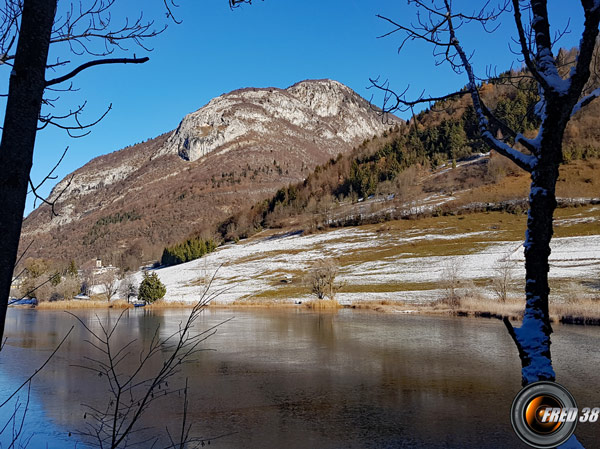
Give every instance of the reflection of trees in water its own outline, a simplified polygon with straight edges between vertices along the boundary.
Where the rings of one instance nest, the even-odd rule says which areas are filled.
[[[135,321],[137,325],[137,338],[139,338],[141,347],[147,345],[156,337],[157,333],[160,334],[164,333],[165,323],[164,314],[153,310],[144,309],[140,311],[135,311],[136,318]]]
[[[260,316],[264,317],[263,324],[266,331],[275,334],[270,338],[285,341],[291,338],[299,342],[306,341],[317,341],[323,343],[335,343],[335,328],[334,324],[338,311],[333,309],[333,311],[313,312],[293,311],[295,312],[269,312],[261,313]]]

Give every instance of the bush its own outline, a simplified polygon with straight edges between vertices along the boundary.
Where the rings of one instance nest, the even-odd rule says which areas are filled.
[[[150,303],[152,303],[163,298],[166,293],[166,288],[159,278],[155,272],[148,274],[148,272],[144,272],[144,277],[139,287],[138,295],[138,299]]]
[[[64,300],[64,296],[58,292],[53,292],[50,297],[49,300],[51,302],[57,301]]]

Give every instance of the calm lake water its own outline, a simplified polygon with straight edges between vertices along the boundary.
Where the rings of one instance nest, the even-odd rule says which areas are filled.
[[[205,310],[195,328],[198,332],[230,318],[203,346],[212,351],[202,351],[171,383],[182,384],[187,376],[190,389],[189,421],[193,423],[192,434],[211,439],[211,448],[524,448],[510,427],[509,411],[512,400],[520,388],[520,367],[517,352],[502,323],[496,320],[398,315],[343,310],[333,313],[314,313],[301,310],[215,310]],[[103,378],[71,365],[82,363],[91,353],[91,347],[83,341],[90,337],[75,319],[62,311],[9,310],[6,335],[9,339],[0,356],[0,393],[3,398],[41,364],[72,325],[76,326],[65,345],[33,383],[24,434],[33,435],[29,448],[89,447],[68,434],[85,426],[83,403],[106,407],[107,387]],[[580,406],[600,406],[600,328],[555,325],[552,350],[559,381],[570,390]],[[137,338],[136,345],[148,345],[158,325],[162,336],[174,331],[187,314],[184,310],[147,311],[127,310],[115,336],[120,345]],[[156,427],[155,435],[168,426],[175,430],[182,415],[182,404],[177,395],[155,403],[144,424]],[[587,448],[598,447],[600,424],[580,424],[576,433]],[[114,322],[119,311],[81,311],[76,314],[92,326],[97,326],[96,313],[103,322]],[[2,425],[12,410],[0,410]],[[134,360],[124,361],[124,369],[133,366]]]

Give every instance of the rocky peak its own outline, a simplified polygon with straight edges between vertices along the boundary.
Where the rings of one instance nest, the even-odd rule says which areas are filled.
[[[308,80],[297,83],[285,90],[309,107],[318,115],[322,117],[329,117],[336,116],[343,108],[343,103],[350,102],[357,102],[358,99],[362,100],[361,106],[368,106],[368,103],[348,87],[334,80],[324,79],[326,80]]]
[[[336,81],[328,80],[308,80],[297,83],[287,89],[269,88],[249,88],[237,90],[216,98],[200,109],[186,116],[169,138],[163,149],[157,156],[165,154],[177,154],[185,160],[194,161],[205,155],[218,149],[224,151],[233,144],[248,145],[254,140],[251,135],[280,134],[299,135],[303,132],[315,133],[317,137],[340,140],[347,144],[352,143],[355,138],[381,133],[389,124],[383,124],[381,118],[366,101],[348,87]]]

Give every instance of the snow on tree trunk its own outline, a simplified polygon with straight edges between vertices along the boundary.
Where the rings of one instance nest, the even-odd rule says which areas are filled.
[[[526,237],[524,245],[525,249],[526,283],[525,291],[526,295],[526,306],[522,326],[514,330],[513,337],[518,346],[522,365],[522,381],[523,385],[542,380],[555,380],[555,374],[552,367],[550,347],[550,336],[552,329],[550,321],[548,304],[550,291],[548,281],[550,246],[550,242],[553,232],[552,227],[553,213],[556,207],[555,187],[558,176],[558,165],[549,164],[545,166],[538,165],[531,174],[532,180],[529,198],[530,208],[528,214]]]

